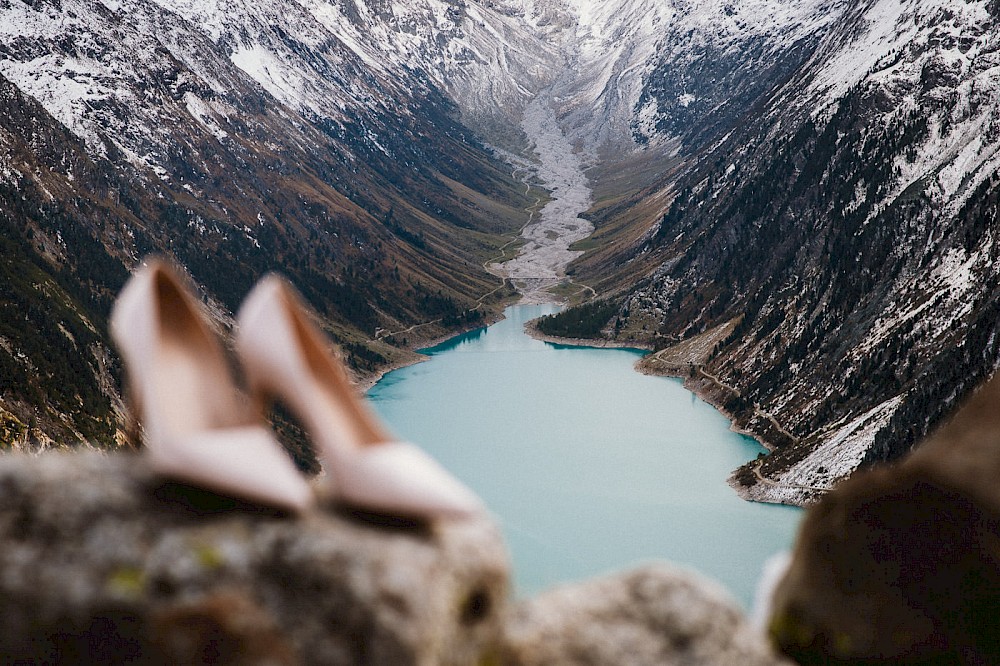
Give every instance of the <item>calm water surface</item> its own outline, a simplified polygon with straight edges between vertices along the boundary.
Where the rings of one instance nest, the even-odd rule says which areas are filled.
[[[802,511],[793,508],[744,502],[725,482],[730,471],[763,450],[753,439],[730,432],[728,419],[682,387],[680,380],[640,375],[632,368],[641,351],[570,347],[536,341],[523,334],[523,322],[555,310],[553,305],[510,307],[506,320],[424,351],[432,360],[387,374],[368,394],[376,408],[401,437],[417,442],[481,495],[502,524],[512,554],[518,593],[531,594],[559,582],[581,579],[653,559],[665,559],[688,565],[724,583],[748,607],[763,562],[771,555],[790,546]]]

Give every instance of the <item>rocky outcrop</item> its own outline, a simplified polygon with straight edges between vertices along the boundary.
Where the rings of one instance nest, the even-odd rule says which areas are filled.
[[[738,607],[719,586],[687,571],[659,563],[607,578],[565,586],[514,606],[508,594],[508,561],[500,533],[488,518],[425,524],[348,512],[328,504],[297,518],[154,477],[141,455],[104,455],[92,452],[0,456],[0,652],[7,661],[58,664],[99,663],[188,664],[390,664],[397,665],[504,664],[512,666],[543,664],[779,664],[762,637],[749,627]]]
[[[319,664],[470,664],[491,653],[499,628],[509,579],[506,552],[496,527],[486,519],[444,523],[434,527],[322,509],[298,518],[267,511],[192,488],[163,482],[149,473],[141,456],[88,454],[0,457],[0,654],[11,660],[28,659],[41,663],[118,663],[135,659],[142,663]]]
[[[788,572],[775,590],[771,632],[784,651],[803,664],[1000,664],[996,609],[1000,606],[1000,493],[996,481],[1000,472],[1000,375],[976,392],[951,420],[901,464],[859,473],[828,494],[806,515]]]
[[[625,573],[558,588],[520,605],[507,623],[503,649],[506,662],[523,666],[538,666],[555,663],[576,666],[627,664],[632,666],[740,664],[746,666],[769,666],[789,663],[775,656],[768,644],[749,624],[736,604],[722,588],[690,571],[662,564],[653,564]]]

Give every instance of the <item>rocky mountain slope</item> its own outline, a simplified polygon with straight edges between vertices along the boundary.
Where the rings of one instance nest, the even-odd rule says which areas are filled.
[[[255,279],[272,268],[286,273],[322,313],[356,369],[366,373],[399,359],[411,337],[437,335],[482,320],[509,292],[481,266],[505,240],[497,235],[520,227],[530,200],[523,185],[459,119],[460,111],[427,71],[401,58],[388,59],[380,27],[394,32],[398,52],[409,52],[407,39],[426,42],[425,56],[461,33],[446,3],[404,7],[407,12],[377,12],[378,25],[369,25],[354,3],[175,3],[63,0],[0,3],[0,218],[5,226],[0,344],[0,422],[4,444],[32,447],[57,439],[111,445],[119,439],[118,367],[105,333],[105,316],[130,267],[148,252],[166,252],[181,261],[201,285],[222,326]],[[494,11],[490,26],[500,29],[510,21]],[[386,335],[425,322],[432,324],[401,336]],[[427,29],[411,36],[413,24]]]
[[[594,252],[578,264],[578,273],[600,281],[615,307],[599,309],[604,336],[647,342],[661,351],[646,364],[651,369],[690,376],[690,382],[733,414],[737,423],[776,447],[775,453],[740,470],[733,479],[747,498],[798,503],[810,500],[861,464],[897,457],[944,417],[955,402],[1000,365],[998,247],[1000,56],[1000,10],[995,2],[888,1],[850,2],[822,38],[805,48],[805,60],[788,72],[785,82],[757,99],[736,122],[709,114],[726,132],[689,155],[679,170],[597,221],[607,229],[631,209],[638,232],[614,249]],[[670,130],[674,116],[668,110],[655,125]],[[696,147],[698,134],[676,132]],[[661,210],[648,211],[650,200],[662,202]],[[639,280],[637,286],[621,291],[621,283]]]
[[[541,90],[547,90],[571,138],[595,155],[599,147],[627,152],[659,131],[654,125],[639,131],[633,112],[659,96],[647,90],[666,26],[706,36],[714,30],[711,17],[733,16],[729,31],[756,36],[743,28],[744,14],[722,5],[694,13],[682,5],[635,0],[594,9],[590,3],[543,0],[381,2],[297,0],[251,3],[239,0],[9,0],[0,4],[0,74],[4,88],[0,172],[8,274],[0,344],[5,381],[0,400],[3,442],[20,446],[44,445],[54,437],[106,445],[119,440],[119,370],[104,331],[104,318],[127,270],[149,251],[171,253],[189,269],[225,329],[228,316],[253,280],[269,268],[285,271],[317,306],[361,373],[400,359],[396,347],[478,321],[508,292],[481,267],[504,241],[496,236],[520,227],[532,198],[519,181],[524,173],[498,161],[483,139],[515,152],[524,150],[519,111]],[[643,110],[640,117],[655,124],[660,112]]]
[[[150,250],[176,255],[199,282],[222,327],[248,286],[267,269],[281,269],[301,286],[362,373],[398,361],[409,343],[478,322],[510,292],[483,268],[536,199],[523,183],[531,150],[518,126],[525,104],[542,99],[578,151],[593,184],[595,235],[574,249],[589,250],[571,269],[576,280],[598,289],[607,299],[572,314],[572,329],[656,347],[647,369],[683,375],[777,451],[733,477],[748,498],[806,502],[860,464],[897,457],[940,420],[957,398],[997,367],[997,165],[1000,11],[995,0],[755,0],[744,2],[529,0],[329,0],[211,0],[7,0],[0,4],[0,214],[3,225],[4,298],[0,318],[0,441],[26,445],[55,435],[109,445],[117,438],[118,366],[104,332],[104,316],[129,267]]]

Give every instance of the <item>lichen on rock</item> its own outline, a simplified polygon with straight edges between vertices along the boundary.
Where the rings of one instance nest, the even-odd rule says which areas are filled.
[[[314,664],[469,664],[493,652],[508,588],[508,565],[505,547],[496,527],[487,517],[429,525],[344,512],[328,506],[297,519],[158,478],[148,471],[143,456],[105,455],[90,452],[0,457],[0,653],[9,659],[53,663],[112,663],[133,660],[143,663]]]

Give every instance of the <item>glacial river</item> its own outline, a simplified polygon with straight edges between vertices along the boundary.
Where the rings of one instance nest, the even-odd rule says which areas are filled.
[[[543,304],[509,307],[506,320],[424,351],[431,360],[387,374],[368,394],[378,411],[399,435],[421,445],[483,497],[503,528],[512,556],[517,591],[529,595],[557,583],[581,579],[655,559],[685,564],[723,583],[748,607],[763,563],[770,555],[790,547],[802,511],[788,507],[744,502],[725,482],[730,471],[763,450],[754,440],[731,432],[727,418],[683,388],[679,380],[641,375],[632,368],[641,351],[570,347],[533,340],[523,332],[524,321],[555,310],[556,306]]]
[[[590,207],[592,192],[584,170],[584,162],[558,124],[551,102],[551,91],[545,91],[529,103],[523,113],[522,128],[531,142],[536,161],[532,169],[536,177],[549,192],[549,200],[532,218],[521,234],[524,244],[514,259],[491,266],[495,274],[510,278],[522,296],[522,302],[534,304],[553,301],[552,295],[547,290],[563,281],[568,264],[583,253],[569,249],[574,242],[587,238],[593,231],[593,224],[579,216]]]

